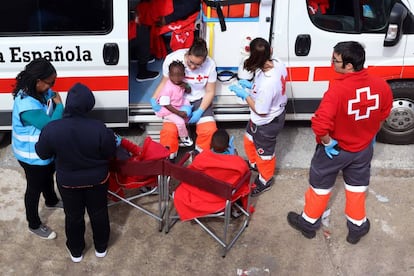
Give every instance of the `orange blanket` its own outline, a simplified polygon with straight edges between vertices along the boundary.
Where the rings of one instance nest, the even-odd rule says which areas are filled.
[[[181,220],[190,220],[194,218],[221,211],[225,208],[225,199],[205,191],[186,183],[181,183],[177,188],[174,194],[174,204]],[[202,172],[210,176],[235,185],[249,169],[245,161],[240,156],[232,155],[226,155],[214,153],[209,150],[204,150],[195,158],[189,168]],[[232,199],[233,202],[241,198],[245,198],[250,192],[247,181],[234,195]]]

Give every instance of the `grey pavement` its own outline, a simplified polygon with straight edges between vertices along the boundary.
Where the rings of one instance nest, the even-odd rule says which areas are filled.
[[[247,275],[414,275],[414,161],[414,145],[400,146],[376,144],[370,188],[367,194],[367,213],[371,223],[371,232],[356,245],[346,243],[347,228],[344,213],[343,180],[339,176],[330,204],[330,213],[314,239],[308,240],[287,224],[286,216],[289,211],[301,211],[304,201],[304,193],[307,188],[308,169],[315,145],[311,130],[304,124],[288,124],[280,135],[277,146],[278,159],[275,184],[271,190],[254,199],[255,211],[249,226],[224,259],[218,244],[197,225],[189,222],[178,222],[168,234],[158,231],[156,221],[137,210],[123,204],[110,207],[111,231],[110,245],[107,256],[102,259],[95,258],[90,226],[87,219],[86,249],[83,261],[78,264],[72,263],[65,248],[64,219],[63,210],[47,210],[42,199],[40,205],[41,218],[56,231],[58,236],[55,240],[42,240],[29,233],[25,219],[23,199],[25,183],[22,171],[10,153],[10,147],[5,140],[0,147],[0,239],[1,243],[0,258],[1,275],[221,275],[239,275],[243,272]],[[242,141],[243,128],[239,126],[232,128],[225,126],[235,138],[240,155],[244,156]],[[138,142],[142,141],[143,135],[137,136],[135,130],[121,131],[121,134]]]

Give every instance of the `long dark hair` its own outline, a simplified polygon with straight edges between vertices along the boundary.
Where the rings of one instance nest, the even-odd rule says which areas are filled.
[[[208,53],[207,45],[204,39],[200,38],[201,37],[196,37],[193,42],[191,46],[188,51],[188,54],[197,57],[201,57],[205,59],[207,57]]]
[[[16,78],[16,83],[12,94],[14,99],[20,90],[23,90],[26,94],[35,98],[42,102],[45,100],[37,93],[36,88],[37,82],[40,78],[40,80],[46,79],[52,75],[56,74],[56,70],[50,61],[43,58],[39,58],[32,61],[26,65],[24,70],[19,73]]]
[[[271,50],[269,42],[262,38],[254,38],[250,43],[250,55],[248,59],[244,62],[244,67],[247,71],[254,72],[255,72],[255,70],[259,68],[263,68],[266,62],[271,59]]]

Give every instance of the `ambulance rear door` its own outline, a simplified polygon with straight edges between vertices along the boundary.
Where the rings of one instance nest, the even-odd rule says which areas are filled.
[[[66,93],[75,82],[80,82],[88,86],[94,93],[97,102],[91,116],[102,120],[112,127],[128,125],[128,46],[127,27],[128,5],[127,1],[117,1],[115,5],[113,0],[62,0],[58,1],[40,0],[16,0],[3,2],[0,13],[0,130],[11,129],[11,114],[13,103],[11,94],[17,74],[32,60],[39,57],[43,57],[51,61],[56,68],[58,77],[52,89],[61,93],[64,100]]]

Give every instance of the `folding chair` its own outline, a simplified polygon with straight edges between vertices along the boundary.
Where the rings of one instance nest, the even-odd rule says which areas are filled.
[[[165,159],[168,156],[169,152],[159,144],[147,138],[143,147],[141,158],[121,158],[112,162],[109,182],[108,197],[113,201],[109,206],[122,202],[126,203],[135,208],[143,212],[147,215],[155,219],[159,222],[159,231],[162,231],[164,223],[164,218],[168,197],[166,193],[165,181],[163,176]],[[152,205],[155,201],[141,199],[152,194],[157,202],[157,208],[148,209],[147,205]],[[145,160],[145,152],[149,150],[158,152],[154,155],[149,157],[152,160]]]
[[[250,207],[250,193],[252,188],[251,177],[251,173],[242,157],[231,155],[218,155],[209,151],[203,151],[194,159],[192,164],[187,167],[182,166],[188,156],[186,156],[177,164],[166,163],[165,168],[165,174],[168,175],[168,183],[179,182],[173,194],[174,207],[176,214],[171,213],[172,209],[167,201],[167,206],[165,228],[165,233],[168,233],[170,228],[179,220],[193,220],[199,225],[223,247],[222,256],[224,257],[241,235],[249,223],[251,215],[252,207]],[[232,218],[232,209],[241,212],[240,218]],[[218,158],[221,159],[217,162],[211,163],[206,161]],[[229,227],[232,223],[233,232],[229,234]],[[219,227],[216,227],[218,222]]]

